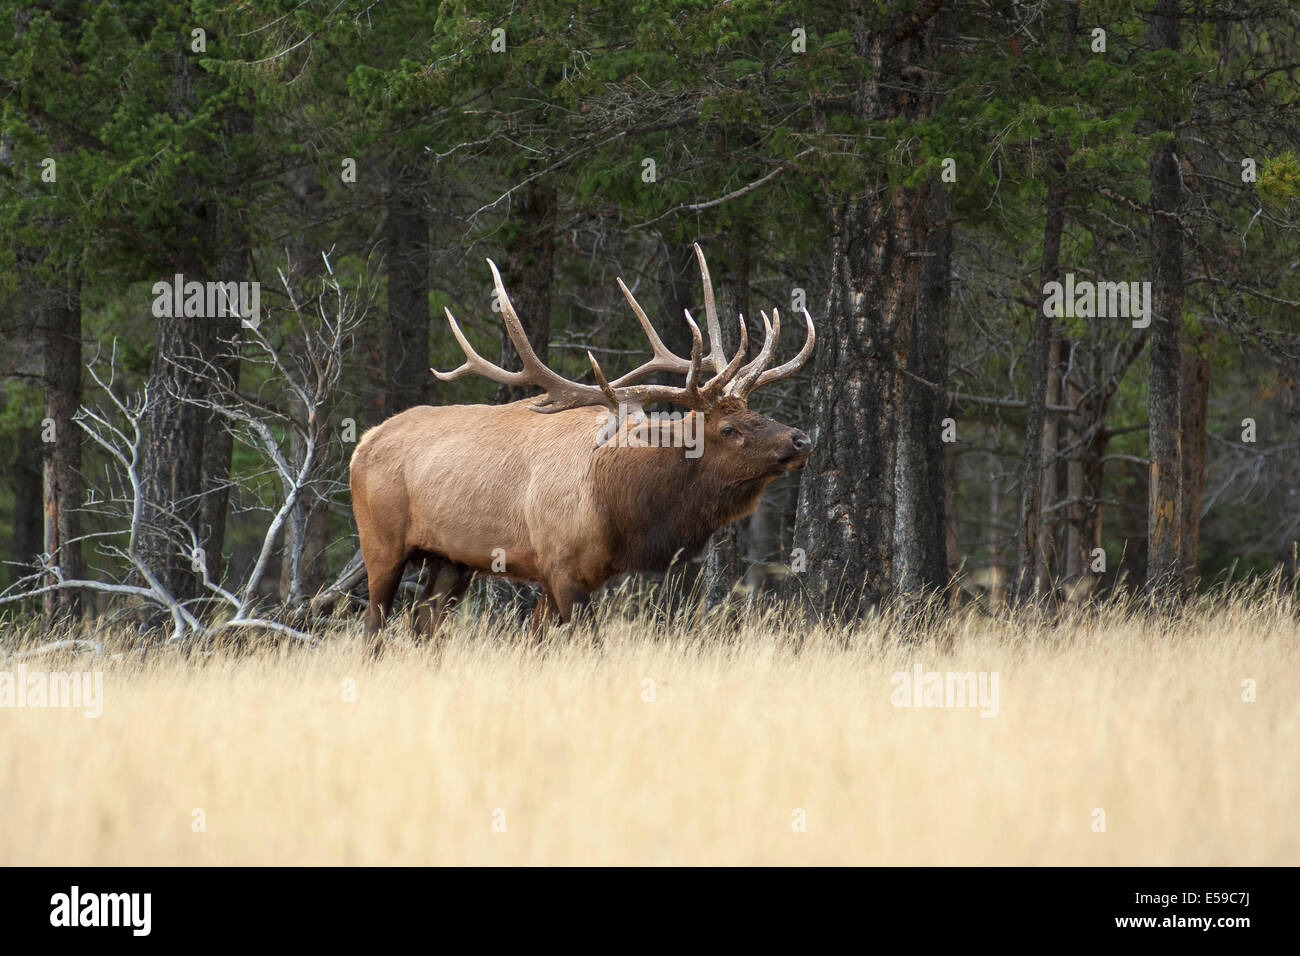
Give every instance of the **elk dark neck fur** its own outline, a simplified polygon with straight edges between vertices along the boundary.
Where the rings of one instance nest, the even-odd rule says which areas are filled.
[[[664,571],[677,553],[696,554],[717,529],[754,511],[763,489],[775,477],[737,479],[724,475],[711,463],[707,450],[698,458],[688,458],[681,447],[641,448],[618,447],[599,450],[593,466],[612,540],[613,562],[619,571]]]

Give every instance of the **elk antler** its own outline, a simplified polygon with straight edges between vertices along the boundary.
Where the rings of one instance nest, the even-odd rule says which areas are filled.
[[[445,310],[453,334],[466,356],[466,362],[452,372],[444,373],[431,369],[441,381],[452,381],[472,373],[511,387],[533,385],[546,389],[545,399],[532,406],[538,410],[555,411],[582,405],[605,404],[607,399],[602,389],[596,386],[585,386],[565,379],[548,368],[537,356],[528,340],[521,323],[504,289],[497,266],[488,258],[488,263],[493,275],[498,301],[509,337],[521,359],[523,370],[515,372],[506,370],[488,361],[478,354],[465,337],[449,309]]]
[[[693,247],[701,270],[707,326],[710,338],[711,350],[708,359],[713,366],[716,373],[721,373],[727,364],[723,350],[723,343],[711,278],[703,252],[699,244],[694,242]],[[741,318],[742,330],[744,329],[743,316]],[[746,351],[742,345],[741,352]]]
[[[765,370],[773,355],[780,330],[779,314],[774,310],[771,322],[763,313],[765,337],[763,346],[758,356],[742,368],[737,368],[748,347],[744,318],[740,317],[741,343],[736,356],[727,364],[722,349],[722,339],[711,278],[701,246],[697,243],[693,245],[700,266],[705,297],[706,324],[709,332],[711,349],[706,359],[713,367],[716,375],[701,391],[713,402],[721,395],[733,396],[744,399],[758,388],[790,376],[799,370],[812,355],[815,345],[815,331],[812,319],[807,310],[803,310],[808,334],[803,347],[793,359],[774,369]],[[628,384],[646,375],[660,371],[683,372],[690,363],[666,349],[646,315],[622,280],[617,279],[619,286],[636,315],[652,346],[654,358],[616,381],[614,387]]]
[[[803,312],[808,332],[804,346],[794,358],[778,367],[765,370],[765,366],[770,362],[781,328],[779,311],[774,309],[770,322],[766,314],[761,312],[765,328],[764,343],[758,356],[745,366],[725,390],[725,394],[744,399],[758,388],[792,375],[804,365],[813,352],[815,344],[815,331],[812,319],[805,308]]]
[[[657,356],[647,367],[686,373],[685,387],[650,385],[625,385],[622,378],[610,386],[592,353],[587,353],[597,382],[594,387],[567,380],[549,368],[535,353],[504,287],[496,263],[488,259],[507,333],[521,359],[523,370],[508,371],[484,359],[467,340],[449,309],[445,310],[453,334],[466,356],[466,362],[451,372],[431,371],[442,381],[452,381],[472,373],[511,387],[531,385],[544,389],[547,394],[530,404],[531,410],[548,413],[584,406],[601,405],[616,411],[620,404],[635,407],[654,402],[666,402],[702,410],[707,409],[726,383],[711,380],[702,390],[698,385],[703,349],[701,332],[688,313],[687,318],[693,334],[692,358],[688,361],[675,356],[665,348],[642,313],[643,323]],[[742,348],[728,367],[732,376],[738,371],[746,343],[742,341]]]
[[[534,411],[548,413],[579,407],[600,405],[616,411],[620,404],[637,408],[652,402],[667,402],[706,412],[724,394],[744,398],[758,387],[792,374],[811,356],[814,340],[812,320],[804,310],[809,337],[797,357],[776,369],[763,371],[773,353],[780,326],[776,312],[770,322],[764,313],[765,340],[758,357],[742,367],[748,347],[748,332],[742,315],[739,319],[740,345],[730,362],[726,360],[710,276],[701,248],[694,245],[701,268],[705,293],[705,311],[711,350],[705,358],[701,331],[688,310],[684,314],[693,337],[691,359],[681,358],[666,348],[647,316],[620,278],[617,283],[639,320],[654,353],[652,359],[610,384],[592,353],[587,353],[597,385],[585,385],[563,378],[547,366],[534,351],[504,287],[496,264],[488,259],[506,331],[523,364],[522,371],[508,371],[482,358],[467,340],[449,309],[445,310],[453,334],[466,356],[465,363],[448,373],[430,369],[442,381],[452,381],[472,373],[511,387],[534,385],[547,393],[529,406]],[[634,381],[654,372],[685,374],[685,386],[633,385]],[[706,360],[716,374],[702,387],[699,383],[701,364]]]
[[[612,383],[615,388],[627,385],[654,372],[673,372],[683,374],[689,372],[691,361],[678,356],[667,349],[648,318],[622,280],[618,278],[617,283],[636,315],[651,345],[655,357]],[[737,374],[748,348],[748,332],[743,320],[743,316],[739,317],[740,344],[735,356],[728,362],[724,362],[720,347],[721,335],[717,328],[716,310],[710,313],[709,299],[706,299],[706,322],[712,326],[710,355],[706,359],[713,367],[716,374],[701,390],[701,394],[710,402],[714,401]],[[685,310],[686,320],[692,329],[699,329],[689,311]]]
[[[764,370],[752,381],[747,379],[743,391],[740,385],[735,385],[728,392],[744,399],[752,392],[774,382],[787,378],[801,369],[812,355],[815,347],[815,329],[813,320],[805,307],[802,311],[807,330],[805,343],[795,357],[775,368]],[[774,347],[779,329],[779,316],[774,308],[772,341]]]

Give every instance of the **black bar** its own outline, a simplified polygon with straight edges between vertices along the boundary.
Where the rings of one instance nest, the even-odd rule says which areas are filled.
[[[0,870],[0,907],[9,940],[36,935],[53,942],[72,936],[91,945],[110,936],[130,944],[147,940],[214,943],[280,939],[337,946],[351,940],[371,944],[412,934],[435,945],[441,934],[486,931],[493,943],[516,931],[531,934],[538,946],[552,933],[562,939],[614,931],[607,945],[631,945],[633,940],[727,937],[772,942],[779,933],[805,934],[807,942],[846,932],[865,943],[898,933],[925,948],[936,942],[1105,939],[1184,944],[1198,938],[1220,946],[1267,940],[1290,929],[1297,883],[1295,868],[1067,868],[947,868],[778,870],[680,869],[670,873],[631,868],[610,872],[586,870],[263,868],[12,868]],[[74,885],[80,902],[79,919],[118,908],[120,926],[52,926],[69,921]],[[148,935],[143,935],[143,895],[128,901],[117,895],[103,905],[100,894],[149,894]]]

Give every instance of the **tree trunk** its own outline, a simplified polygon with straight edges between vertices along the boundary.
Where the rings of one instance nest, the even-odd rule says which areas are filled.
[[[1193,593],[1197,587],[1198,577],[1199,539],[1203,481],[1207,443],[1207,410],[1210,368],[1208,360],[1191,348],[1183,353],[1180,378],[1181,396],[1181,517],[1180,562],[1183,573],[1183,587],[1186,593]]]
[[[1065,491],[1069,501],[1060,574],[1075,595],[1090,593],[1091,588],[1083,533],[1084,519],[1084,468],[1086,432],[1082,409],[1063,422],[1065,442],[1072,450],[1065,463],[1066,474]],[[1070,365],[1074,372],[1064,383],[1065,403],[1078,409],[1085,399],[1077,378],[1087,366],[1089,351],[1081,341],[1071,341],[1070,346]]]
[[[230,481],[233,453],[233,437],[224,418],[214,413],[207,417],[203,441],[202,483],[205,490],[200,507],[200,519],[208,574],[215,581],[222,579],[225,568],[224,552],[230,496]],[[238,346],[242,336],[242,323],[235,322],[222,326],[226,329],[225,342],[219,344],[213,362],[232,387],[238,388],[241,365]],[[248,240],[246,230],[240,225],[233,230],[230,248],[223,254],[219,268],[220,278],[224,281],[248,281]]]
[[[959,595],[959,588],[956,576],[961,569],[962,559],[958,534],[956,500],[958,481],[956,443],[945,443],[943,451],[944,459],[944,497],[946,565],[949,603],[956,608]]]
[[[991,474],[989,482],[989,503],[988,522],[986,526],[986,546],[988,554],[988,565],[989,611],[996,611],[1004,607],[1007,603],[1006,577],[1007,577],[1000,526],[1002,520],[1001,511],[1001,493],[997,476]]]
[[[1113,434],[1106,426],[1109,404],[1129,369],[1146,345],[1146,334],[1134,330],[1125,348],[1115,349],[1101,343],[1096,324],[1089,324],[1085,342],[1072,343],[1071,367],[1075,371],[1067,380],[1067,402],[1078,411],[1068,419],[1070,441],[1073,448],[1067,480],[1067,492],[1074,501],[1071,510],[1068,580],[1078,601],[1093,596],[1099,585],[1098,572],[1093,570],[1094,552],[1102,546],[1104,457]],[[1118,490],[1120,502],[1115,512],[1117,533],[1121,534],[1127,527],[1128,515],[1125,510],[1124,497],[1127,491],[1126,462],[1121,462]],[[1107,555],[1106,573],[1117,574],[1121,568],[1112,566],[1120,555]],[[1105,364],[1103,356],[1114,355],[1113,364]],[[1137,555],[1130,553],[1126,558],[1131,562]]]
[[[386,244],[388,336],[385,353],[386,417],[425,402],[426,387],[431,377],[429,369],[429,240],[430,218],[421,177],[409,174],[396,164],[389,167],[389,185],[384,233]]]
[[[43,473],[44,548],[66,578],[83,578],[85,570],[80,543],[74,541],[80,534],[79,508],[81,503],[81,428],[72,420],[81,403],[82,389],[81,295],[79,285],[75,284],[46,295],[42,310],[45,398],[45,420],[42,429],[53,426],[54,441],[46,444]],[[63,590],[46,594],[44,604],[47,628],[57,619],[75,618],[82,612],[82,596],[79,591]]]
[[[892,187],[882,179],[847,197],[833,198],[831,219],[832,271],[827,316],[819,342],[810,393],[815,436],[812,456],[801,481],[795,544],[806,553],[805,593],[819,611],[840,615],[858,615],[884,597],[892,584],[898,420],[915,316],[923,255],[928,236],[929,190]],[[854,0],[848,16],[854,48],[866,65],[852,108],[859,120],[882,121],[928,115],[932,97],[923,89],[934,59],[935,7],[920,17],[893,11],[883,29],[869,29],[863,2]]]
[[[1038,537],[1038,557],[1035,589],[1038,594],[1052,593],[1058,571],[1059,559],[1058,535],[1064,514],[1060,509],[1048,512],[1049,508],[1058,502],[1061,490],[1059,485],[1060,443],[1060,423],[1056,415],[1044,415],[1040,501],[1040,531]],[[1048,367],[1045,400],[1048,405],[1060,405],[1062,388],[1061,365],[1062,337],[1060,327],[1053,323],[1048,350]]]
[[[748,521],[748,539],[744,562],[746,566],[745,584],[755,596],[767,582],[768,574],[767,564],[772,561],[773,553],[779,546],[779,540],[774,540],[774,512],[778,496],[771,489],[760,498],[756,509]]]
[[[1040,561],[1041,475],[1044,442],[1051,342],[1053,334],[1054,321],[1041,303],[1035,314],[1030,349],[1030,365],[1028,373],[1026,422],[1019,476],[1019,494],[1016,530],[1016,575],[1012,585],[1015,600],[1020,603],[1038,598],[1040,582],[1036,572]],[[1040,278],[1042,286],[1060,279],[1060,247],[1065,218],[1066,170],[1064,160],[1058,157],[1054,162],[1046,199],[1045,221]]]
[[[24,426],[19,432],[17,445],[12,463],[14,502],[9,575],[9,581],[31,573],[36,569],[36,557],[44,551],[43,532],[43,476],[41,430],[38,426]]]
[[[149,405],[145,413],[146,443],[139,473],[143,506],[138,545],[141,560],[175,599],[188,602],[200,594],[200,578],[195,567],[210,568],[208,530],[203,527],[204,447],[208,415],[191,402],[207,398],[208,388],[199,376],[206,363],[217,363],[220,341],[236,335],[242,324],[238,316],[187,317],[183,314],[156,318],[155,351],[148,381]],[[174,256],[185,282],[215,280],[209,264],[222,261],[212,254],[226,243],[224,209],[216,197],[197,196],[184,203],[195,232]],[[188,56],[179,51],[174,58],[172,116],[183,121],[193,116],[189,97],[193,71]],[[195,552],[194,539],[203,553]]]
[[[208,332],[216,320],[179,317],[159,317],[155,341],[155,355],[148,383],[150,403],[145,416],[148,441],[143,457],[141,483],[144,504],[139,549],[143,562],[176,600],[191,600],[199,594],[199,582],[193,567],[200,556],[195,554],[187,529],[192,529],[202,545],[200,496],[203,476],[205,412],[189,402],[206,397],[206,390],[194,372],[194,357],[211,358],[213,349]],[[206,567],[206,551],[201,557]]]
[[[205,541],[208,574],[214,580],[221,580],[225,569],[224,553],[230,494],[229,480],[231,472],[234,441],[225,420],[214,413],[208,416],[203,445],[203,486],[205,491],[200,508],[200,522]],[[248,226],[240,212],[227,204],[214,207],[222,252],[218,261],[218,277],[223,281],[250,281],[251,262]],[[240,321],[222,325],[225,342],[220,345],[214,363],[233,386],[238,387],[241,365],[239,345],[244,330]],[[230,140],[250,134],[253,126],[252,113],[243,107],[231,107],[223,120],[223,134]],[[246,185],[253,177],[246,165],[238,164],[232,167],[225,186],[227,195],[245,198],[247,191]],[[238,149],[230,149],[231,154],[239,154]]]
[[[739,550],[735,524],[731,524],[717,530],[710,539],[704,556],[702,584],[706,608],[713,608],[723,604],[731,593],[737,578],[736,570],[739,564]]]
[[[1051,380],[1060,354],[1059,334],[1053,317],[1045,315],[1040,287],[1039,307],[1036,313],[1031,339],[1026,424],[1019,477],[1020,491],[1016,519],[1016,578],[1011,584],[1013,598],[1020,603],[1040,597],[1047,582],[1047,535],[1041,527],[1044,503],[1044,487],[1055,489],[1055,478],[1048,484],[1042,472],[1044,455],[1054,456],[1057,445],[1056,422],[1048,423],[1045,404],[1059,402],[1059,379]],[[1057,152],[1052,160],[1045,206],[1043,249],[1039,281],[1044,284],[1060,279],[1060,249],[1065,220],[1068,168],[1065,156],[1066,143],[1049,139],[1046,147]],[[1078,27],[1078,5],[1070,4],[1066,9],[1060,47],[1067,56],[1073,49]]]
[[[1148,386],[1149,468],[1146,589],[1153,596],[1176,596],[1182,587],[1180,531],[1180,397],[1179,382],[1181,322],[1183,294],[1183,257],[1181,225],[1176,217],[1181,205],[1182,180],[1176,143],[1164,140],[1157,145],[1150,167],[1152,217],[1151,222],[1152,300],[1151,304],[1151,350]],[[1176,50],[1180,47],[1180,0],[1159,0],[1150,26],[1153,47]],[[1161,131],[1174,131],[1177,117],[1165,116],[1157,125]]]
[[[926,243],[911,344],[908,351],[908,374],[903,381],[898,434],[898,456],[894,479],[895,501],[893,585],[901,595],[940,591],[948,584],[946,465],[945,451],[949,446],[942,439],[942,421],[948,411],[948,308],[953,237],[950,219],[952,202],[950,193],[936,181],[930,183],[929,216],[932,228]]]

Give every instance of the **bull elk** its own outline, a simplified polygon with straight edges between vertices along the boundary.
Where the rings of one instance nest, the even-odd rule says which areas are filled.
[[[376,641],[408,561],[422,563],[428,579],[417,605],[417,631],[431,638],[444,615],[462,595],[475,571],[541,584],[543,595],[530,622],[534,634],[556,615],[567,624],[609,578],[624,572],[663,571],[679,552],[697,553],[717,528],[752,513],[764,488],[779,475],[804,468],[810,453],[809,436],[748,409],[747,400],[755,390],[794,374],[814,352],[813,320],[804,309],[807,337],[799,353],[783,365],[769,369],[780,330],[780,313],[763,314],[765,337],[757,356],[748,362],[748,336],[742,315],[736,355],[726,358],[709,271],[700,246],[694,246],[702,275],[710,351],[705,355],[701,331],[687,310],[693,344],[689,360],[667,350],[646,314],[621,279],[617,282],[649,341],[654,357],[611,383],[588,352],[596,385],[563,379],[535,355],[495,265],[488,259],[505,327],[522,361],[522,371],[508,371],[485,360],[472,348],[449,309],[445,314],[467,361],[449,374],[431,370],[442,382],[474,373],[507,386],[537,386],[546,394],[503,405],[418,406],[402,412],[364,433],[351,459],[350,480],[353,508],[370,587],[365,632]],[[686,412],[646,419],[644,406],[657,402],[680,406]],[[639,383],[654,372],[685,376],[682,386]]]

